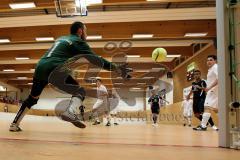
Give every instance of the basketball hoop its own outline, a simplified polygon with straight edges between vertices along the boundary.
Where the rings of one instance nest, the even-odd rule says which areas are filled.
[[[62,18],[66,17],[81,16],[87,16],[88,12],[87,7],[86,0],[56,0],[54,1],[56,10],[56,16],[58,17],[62,17]]]

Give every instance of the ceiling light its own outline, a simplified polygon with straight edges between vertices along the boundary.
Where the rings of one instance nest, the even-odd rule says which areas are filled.
[[[28,8],[32,8],[36,7],[35,3],[33,2],[28,2],[24,3],[10,3],[9,5],[11,9],[19,9]]]
[[[137,90],[141,90],[141,88],[132,88],[130,89]]]
[[[4,72],[12,72],[16,70],[13,69],[3,69]]]
[[[143,79],[152,79],[156,77],[154,77],[143,77]]]
[[[102,36],[100,35],[93,35],[91,36],[87,36],[87,40],[91,40],[102,39]]]
[[[32,85],[34,83],[29,82],[31,83],[27,83],[27,84]]]
[[[36,37],[36,41],[54,41],[54,37]]]
[[[17,57],[14,59],[19,60],[27,60],[31,58],[27,57]]]
[[[86,4],[87,6],[91,5],[98,4],[102,3],[102,0],[86,0]]]
[[[141,56],[139,55],[127,55],[124,57],[131,58],[139,58]]]
[[[140,85],[145,85],[147,83],[136,83]]]
[[[161,71],[165,70],[165,68],[152,68],[153,71]]]
[[[27,79],[27,77],[17,77],[17,79],[22,80]]]
[[[0,91],[6,91],[6,87],[0,85]]]
[[[153,34],[133,34],[132,38],[152,38],[153,36]]]
[[[122,83],[115,83],[113,84],[120,85],[124,83]]]
[[[174,58],[181,57],[181,55],[167,55],[167,58]]]
[[[207,35],[209,33],[187,33],[183,36],[186,37],[203,37]]]
[[[0,43],[9,43],[11,41],[8,39],[0,39]]]

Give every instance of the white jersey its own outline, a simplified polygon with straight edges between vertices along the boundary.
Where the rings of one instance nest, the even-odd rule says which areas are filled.
[[[99,108],[100,106],[104,105],[104,109],[105,108],[107,107],[108,109],[108,96],[103,94],[107,94],[108,93],[106,88],[105,86],[101,84],[98,88],[97,86],[97,100],[93,106],[93,109]]]
[[[98,88],[97,86],[97,98],[99,99],[103,99],[107,97],[108,96],[104,94],[108,94],[107,90],[105,86],[101,84]],[[103,97],[103,95],[104,95],[104,96]]]
[[[192,99],[188,99],[190,100],[184,100],[182,103],[183,112],[183,116],[187,117],[191,117],[192,115],[192,109],[193,103]]]
[[[216,86],[212,88],[212,89],[207,92],[207,94],[206,98],[205,103],[204,105],[208,107],[218,108],[218,85],[216,85]],[[210,68],[209,68],[207,76],[207,87],[211,86],[217,79],[218,81],[218,66],[219,65],[215,64]]]

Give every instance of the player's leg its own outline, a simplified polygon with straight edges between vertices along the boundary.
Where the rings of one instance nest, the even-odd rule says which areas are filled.
[[[99,119],[99,117],[98,113],[101,108],[101,107],[103,104],[103,100],[99,99],[97,99],[97,100],[93,106],[93,112],[92,110],[94,123],[91,125],[97,125],[101,123]]]
[[[204,104],[205,108],[204,107],[204,112],[202,116],[203,117],[201,123],[201,125],[197,128],[195,129],[198,130],[206,130],[207,128],[207,122],[208,124],[210,117],[211,119],[211,110],[212,110],[210,106],[214,106],[217,107],[217,102],[218,100],[217,95],[212,92],[209,92],[211,93],[207,95],[206,100]],[[214,125],[213,124],[213,129],[217,131],[219,129]],[[211,123],[211,120],[210,121]]]
[[[21,128],[19,126],[21,121],[27,112],[33,105],[37,104],[37,102],[41,93],[45,87],[48,83],[48,82],[40,80],[33,78],[33,83],[30,95],[28,97],[22,104],[13,121],[10,126],[9,130],[15,132],[21,131]]]
[[[105,116],[107,120],[106,126],[111,126],[111,116],[107,111],[105,115]]]
[[[60,67],[57,69],[53,70],[49,77],[49,82],[57,88],[67,93],[72,95],[69,105],[66,111],[61,114],[61,116],[62,120],[70,122],[77,127],[81,128],[85,128],[86,126],[84,122],[79,118],[80,112],[79,107],[82,105],[85,98],[85,92],[84,88],[79,85],[78,82],[73,79],[66,71],[60,69],[62,68]]]
[[[119,125],[119,123],[117,121],[117,114],[115,112],[112,116],[114,121],[114,125]]]
[[[187,116],[188,120],[188,126],[191,127],[192,123],[192,109],[189,109],[188,112],[188,118]]]
[[[111,121],[110,108],[110,104],[108,100],[108,98],[104,98],[104,106],[103,106],[105,110],[105,114],[106,116],[107,122],[106,126],[111,126]]]

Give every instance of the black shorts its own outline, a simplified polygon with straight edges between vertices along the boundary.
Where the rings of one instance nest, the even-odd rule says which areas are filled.
[[[204,108],[205,98],[193,98],[193,113],[195,114],[199,113],[197,114],[202,114],[204,112]]]
[[[159,114],[160,110],[160,109],[161,108],[157,107],[152,106],[151,109],[152,113],[157,114]]]

